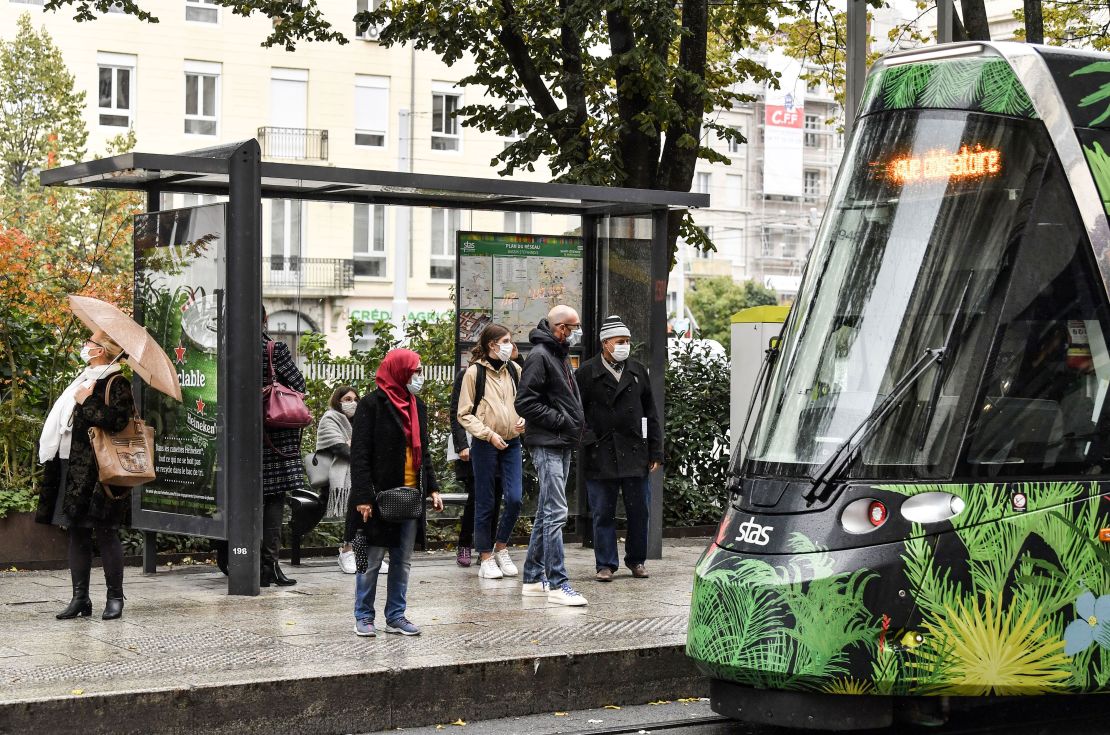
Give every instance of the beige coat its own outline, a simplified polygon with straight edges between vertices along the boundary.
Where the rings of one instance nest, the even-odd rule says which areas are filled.
[[[461,387],[458,406],[458,421],[470,435],[487,442],[493,432],[508,442],[522,433],[515,428],[520,418],[515,410],[516,386],[508,370],[517,370],[517,365],[507,363],[495,371],[488,361],[483,358],[467,368]],[[486,383],[481,403],[475,411],[474,404],[477,370],[486,370]]]

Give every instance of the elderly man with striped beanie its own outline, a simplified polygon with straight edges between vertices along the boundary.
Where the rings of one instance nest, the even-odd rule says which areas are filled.
[[[603,321],[600,331],[601,353],[586,361],[576,373],[586,424],[580,454],[580,466],[586,480],[592,517],[597,582],[610,582],[619,568],[616,529],[616,507],[618,494],[623,496],[628,522],[624,562],[634,578],[648,578],[645,566],[649,520],[650,473],[661,466],[663,458],[662,432],[647,370],[641,363],[631,358],[631,333],[619,316],[609,316]]]

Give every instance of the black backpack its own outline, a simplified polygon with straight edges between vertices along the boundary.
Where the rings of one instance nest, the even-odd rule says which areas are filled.
[[[473,403],[470,414],[474,415],[484,396],[487,378],[486,371],[483,366],[474,363],[473,365],[467,367],[468,371],[471,367],[479,368],[476,377],[475,393]],[[519,373],[520,367],[510,360],[507,364],[510,376],[515,388],[519,385]]]

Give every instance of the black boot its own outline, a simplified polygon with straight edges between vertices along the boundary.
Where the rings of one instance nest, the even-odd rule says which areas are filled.
[[[287,577],[281,569],[276,559],[272,566],[275,585],[282,587],[287,586],[292,586],[296,584],[296,580]]]
[[[122,615],[125,597],[121,588],[113,587],[109,587],[107,593],[107,599],[102,618],[104,620],[110,620],[119,619]]]
[[[260,587],[269,587],[275,582],[275,578],[273,570],[273,564],[262,560],[260,568]]]
[[[72,594],[72,599],[65,609],[56,615],[56,619],[61,620],[72,619],[78,617],[89,617],[92,613],[92,607],[88,592],[91,569],[85,569],[81,571],[71,570]]]

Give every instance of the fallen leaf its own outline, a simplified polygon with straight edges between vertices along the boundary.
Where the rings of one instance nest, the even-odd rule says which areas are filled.
[[[293,621],[286,621],[283,623],[287,626],[295,626],[297,622]]]
[[[701,698],[693,697],[688,698],[681,698],[677,700],[678,702],[685,703],[699,702]]]
[[[658,701],[649,702],[649,705],[656,706],[654,705],[659,705],[670,704],[670,700],[656,700]]]
[[[559,717],[564,717],[568,715],[568,712],[556,712],[555,711],[554,716]]]
[[[616,710],[620,710],[621,708],[620,706],[612,705],[605,705],[604,708],[607,709]]]
[[[73,689],[71,692],[72,695],[79,696],[84,694],[84,690],[82,689]]]
[[[435,726],[436,730],[442,730],[444,729],[444,725],[440,724],[438,724]]]
[[[532,644],[538,644],[541,642],[537,639],[533,639],[529,641]]]
[[[451,723],[453,726],[457,726],[462,727],[468,725],[465,721],[460,718],[460,719],[457,720]]]

